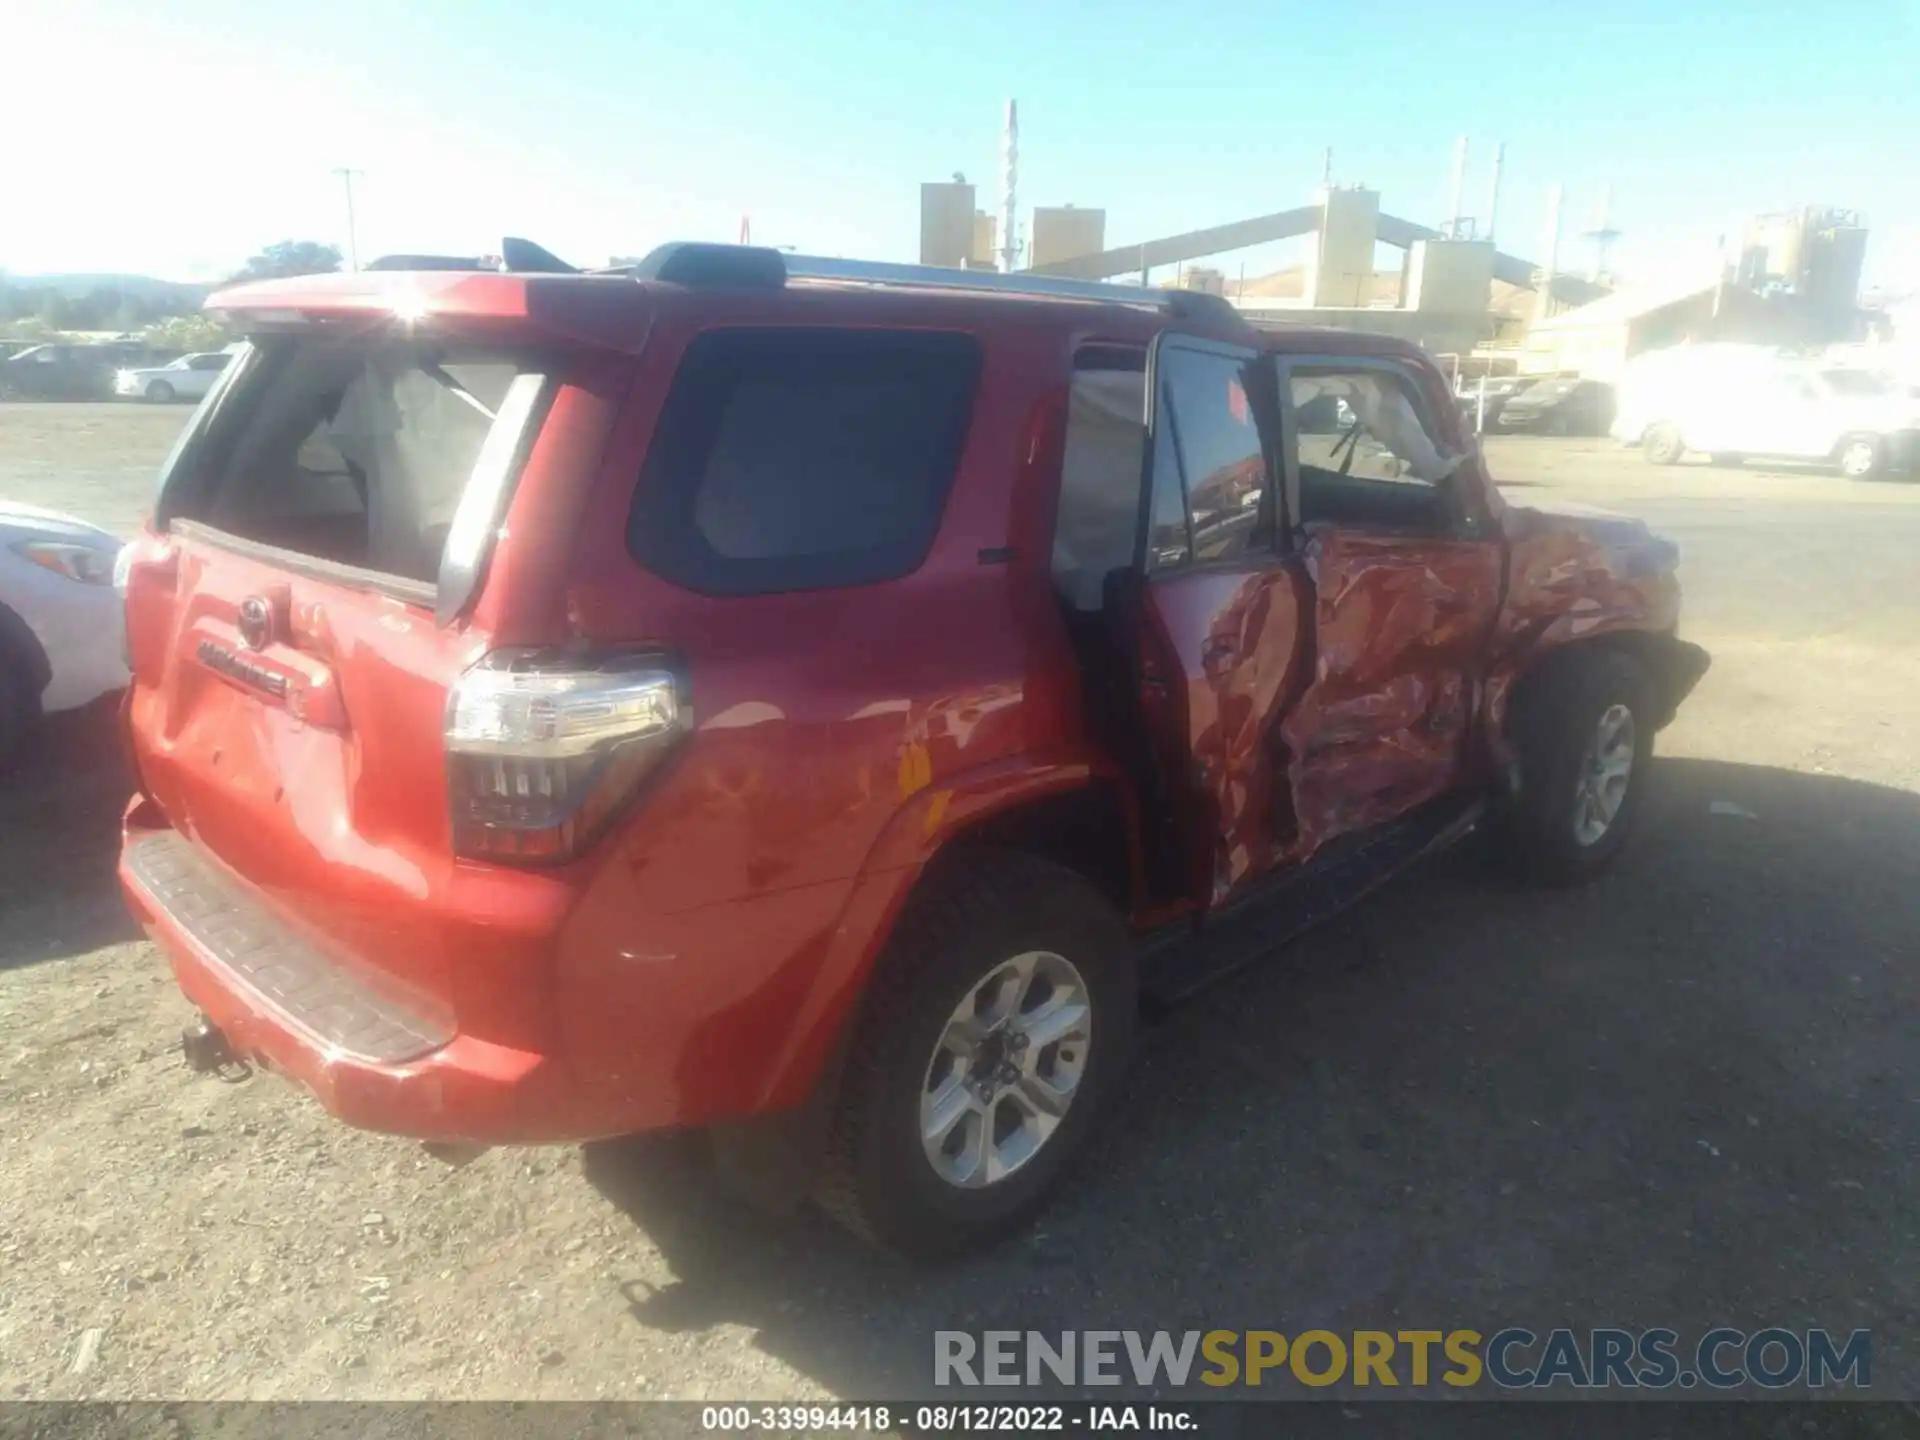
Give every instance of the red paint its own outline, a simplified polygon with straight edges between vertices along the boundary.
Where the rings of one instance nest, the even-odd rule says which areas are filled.
[[[1283,757],[1275,745],[1274,721],[1306,686],[1312,639],[1312,598],[1299,563],[1270,562],[1244,567],[1206,567],[1156,581],[1148,588],[1156,647],[1167,658],[1161,674],[1172,682],[1164,702],[1170,734],[1185,742],[1171,747],[1170,763],[1193,765],[1201,792],[1187,831],[1196,847],[1195,899],[1225,898],[1248,879],[1265,872],[1294,840]],[[1151,706],[1162,702],[1153,687],[1145,698]]]
[[[244,1049],[271,1059],[353,1124],[449,1140],[561,1140],[750,1115],[800,1104],[817,1082],[912,887],[933,858],[990,815],[1097,784],[1118,789],[1136,882],[1147,816],[1127,766],[1098,743],[1047,567],[1072,354],[1085,341],[1145,347],[1169,322],[1153,310],[826,286],[708,295],[616,278],[437,275],[330,276],[226,291],[221,307],[395,325],[394,310],[567,340],[576,356],[528,462],[471,617],[443,629],[423,607],[251,560],[206,537],[142,538],[129,584],[130,729],[146,794],[127,823],[178,826],[317,942],[452,1015],[459,1038],[415,1064],[381,1067],[342,1057],[245,991],[127,881],[133,907],[170,955],[184,991]],[[1136,883],[1136,924],[1220,902],[1333,837],[1480,777],[1507,690],[1535,652],[1610,627],[1671,628],[1672,575],[1634,573],[1630,547],[1584,540],[1503,504],[1471,463],[1464,479],[1487,522],[1482,538],[1429,542],[1320,530],[1299,550],[1157,578],[1145,588],[1143,706],[1162,763],[1182,793],[1191,885],[1160,895]],[[678,588],[640,568],[624,543],[632,491],[680,354],[701,330],[734,324],[843,324],[968,330],[985,352],[978,404],[937,540],[916,571],[881,586],[716,600]],[[543,871],[453,858],[442,733],[449,684],[491,648],[554,645],[658,645],[684,670],[695,725],[602,841],[575,863]],[[240,602],[271,589],[284,603],[285,632],[252,658],[289,683],[281,704],[203,664],[201,640],[236,646]],[[1393,357],[1411,366],[1462,444],[1439,372],[1413,347],[1375,337],[1306,331],[1262,336],[1214,328],[1214,336],[1282,352]]]

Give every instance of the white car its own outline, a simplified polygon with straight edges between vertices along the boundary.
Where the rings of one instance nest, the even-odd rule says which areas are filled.
[[[1649,463],[1673,465],[1689,451],[1710,455],[1717,463],[1732,464],[1753,457],[1830,463],[1850,478],[1871,479],[1893,469],[1911,470],[1920,459],[1920,401],[1905,387],[1867,369],[1826,363],[1731,354],[1687,360],[1679,354],[1633,370],[1623,384],[1624,395],[1612,433],[1624,443],[1640,445]]]
[[[34,506],[0,501],[0,769],[19,754],[43,715],[79,708],[126,685],[123,608],[116,575],[122,540],[83,521]]]
[[[177,400],[198,400],[204,396],[232,358],[227,352],[207,352],[187,355],[160,367],[118,370],[115,377],[114,394],[124,398],[139,398],[154,402],[171,402]]]

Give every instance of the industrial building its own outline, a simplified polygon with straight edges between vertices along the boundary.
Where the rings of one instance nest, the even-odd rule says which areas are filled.
[[[1728,342],[1817,349],[1859,339],[1864,319],[1858,303],[1867,232],[1854,212],[1812,206],[1755,218],[1737,255],[1712,273],[1653,287],[1627,287],[1605,299],[1536,321],[1523,338],[1518,368],[1524,373],[1576,372],[1606,381],[1616,378],[1630,359],[1642,353],[1683,344]]]
[[[922,184],[921,192],[920,264],[954,268],[993,268],[998,229],[994,217],[976,207],[976,187],[959,175],[949,182]]]
[[[1224,294],[1256,325],[1313,325],[1399,335],[1441,354],[1476,357],[1483,368],[1612,376],[1637,352],[1691,341],[1730,340],[1779,345],[1824,345],[1852,339],[1859,329],[1858,294],[1867,233],[1855,213],[1813,206],[1754,219],[1732,259],[1674,285],[1615,290],[1604,270],[1607,248],[1620,233],[1609,224],[1610,194],[1585,234],[1598,252],[1591,276],[1561,270],[1561,187],[1550,192],[1541,264],[1499,249],[1495,239],[1506,146],[1496,147],[1481,215],[1464,214],[1469,152],[1464,136],[1456,145],[1448,216],[1436,227],[1388,214],[1376,189],[1331,183],[1331,169],[1307,204],[1238,221],[1118,246],[1107,242],[1105,210],[1071,205],[1035,207],[1023,242],[1017,212],[1018,112],[1010,100],[1003,135],[1002,204],[997,218],[978,207],[974,187],[957,175],[951,183],[922,186],[921,261],[933,265],[986,267],[1089,280],[1142,278],[1174,266],[1179,284]],[[1296,270],[1234,283],[1207,261],[1232,251],[1311,236],[1305,263]],[[1406,252],[1397,274],[1375,269],[1380,244]]]

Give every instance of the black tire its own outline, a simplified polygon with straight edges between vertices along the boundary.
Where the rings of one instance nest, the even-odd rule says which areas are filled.
[[[1732,452],[1714,452],[1710,458],[1712,466],[1723,468],[1738,468],[1744,463],[1744,454]]]
[[[1851,479],[1863,481],[1876,480],[1886,473],[1887,465],[1887,447],[1882,437],[1870,434],[1859,434],[1846,437],[1839,446],[1837,458],[1844,475]]]
[[[833,1106],[816,1200],[824,1210],[865,1240],[913,1258],[932,1258],[980,1246],[1021,1227],[1040,1209],[1057,1179],[1087,1139],[1124,1073],[1138,1008],[1133,946],[1119,915],[1084,878],[1050,862],[1019,853],[983,850],[957,859],[909,902],[870,983]],[[930,1066],[950,1016],[1003,962],[1035,950],[1066,957],[1085,983],[1091,1016],[1083,1071],[1062,1119],[1029,1159],[1004,1178],[979,1188],[963,1189],[939,1175],[921,1144],[920,1102]]]
[[[1506,863],[1523,877],[1536,883],[1566,885],[1590,879],[1613,861],[1627,840],[1644,796],[1653,750],[1653,735],[1659,710],[1657,682],[1649,670],[1631,656],[1609,649],[1568,656],[1528,683],[1517,698],[1507,726],[1519,760],[1519,788],[1503,810],[1496,833]],[[1617,812],[1599,837],[1583,840],[1577,832],[1582,777],[1602,722],[1617,706],[1624,706],[1633,721],[1631,765]]]
[[[145,392],[145,398],[149,401],[155,403],[168,403],[174,400],[175,396],[174,388],[166,381],[156,381],[149,384]]]
[[[1566,437],[1571,433],[1567,419],[1559,415],[1550,415],[1544,424],[1544,433],[1552,437]]]
[[[1644,458],[1653,465],[1668,466],[1678,463],[1685,453],[1684,442],[1677,428],[1671,425],[1660,424],[1650,427],[1644,434],[1642,444]]]
[[[39,738],[42,714],[40,689],[35,686],[27,664],[20,656],[0,647],[0,775],[8,774],[21,767],[31,755]]]

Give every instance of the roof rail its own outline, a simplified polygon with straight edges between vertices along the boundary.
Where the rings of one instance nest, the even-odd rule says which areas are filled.
[[[788,254],[768,248],[704,242],[678,242],[661,245],[637,263],[604,271],[695,288],[777,290],[790,279],[854,284],[997,293],[1150,307],[1181,319],[1206,319],[1237,326],[1246,323],[1224,297],[1193,291],[1157,289],[1059,277]]]
[[[894,285],[1075,299],[1101,303],[1146,306],[1162,310],[1180,318],[1226,318],[1242,324],[1239,313],[1221,296],[1195,291],[1144,287],[1016,272],[1002,272],[785,254],[783,260],[789,277],[879,285]]]

